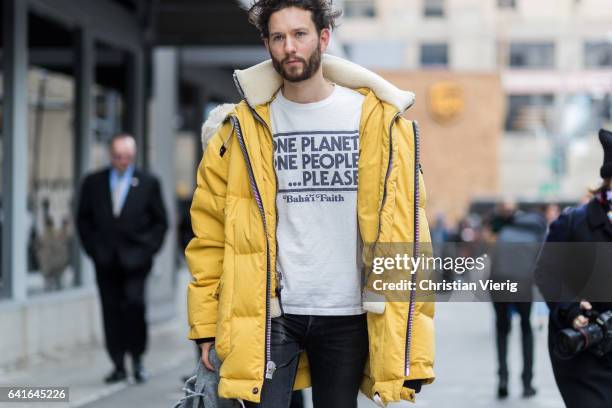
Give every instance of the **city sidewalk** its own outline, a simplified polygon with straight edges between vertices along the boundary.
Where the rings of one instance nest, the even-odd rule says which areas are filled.
[[[18,407],[82,407],[130,388],[151,389],[150,384],[136,385],[131,381],[110,385],[104,384],[103,379],[113,368],[102,344],[94,344],[43,356],[36,356],[31,363],[17,369],[0,373],[0,386],[8,386],[69,387],[70,403],[19,403]],[[144,363],[151,380],[172,372],[178,372],[173,381],[178,396],[181,389],[180,377],[189,374],[195,368],[195,347],[186,338],[187,333],[185,291],[189,276],[186,271],[181,271],[177,285],[176,316],[170,320],[150,325],[149,330],[149,344]],[[13,403],[0,403],[0,407],[15,407]],[[131,366],[129,360],[125,360],[128,373]],[[118,408],[137,405],[116,404]]]
[[[103,384],[103,378],[111,371],[112,367],[102,345],[95,345],[47,356],[37,363],[16,371],[0,374],[0,385],[5,386],[61,386],[70,388],[70,403],[38,403],[34,404],[20,403],[19,407],[80,407],[128,388],[148,387],[148,383],[142,386],[125,383],[110,385]],[[195,353],[193,345],[185,339],[186,331],[183,318],[177,318],[172,321],[156,325],[150,328],[150,346],[145,358],[145,366],[152,379],[172,371],[181,372],[173,381],[177,391],[181,389],[180,376],[189,374],[195,364]],[[0,407],[7,406],[15,406],[15,404],[0,403]],[[129,362],[126,367],[131,368]],[[120,407],[128,405],[116,405]]]

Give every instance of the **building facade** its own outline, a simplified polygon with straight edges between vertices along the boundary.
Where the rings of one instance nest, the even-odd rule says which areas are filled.
[[[527,198],[573,199],[582,195],[588,186],[597,181],[598,167],[602,155],[595,136],[597,129],[612,124],[612,9],[605,0],[344,0],[345,17],[339,32],[348,54],[354,61],[377,69],[494,73],[499,74],[504,105],[504,118],[499,147],[499,182],[497,192]],[[487,101],[482,101],[481,109],[487,109]]]
[[[0,367],[9,367],[37,355],[101,340],[100,314],[92,265],[82,252],[75,232],[74,214],[80,183],[84,175],[108,164],[108,141],[117,132],[126,131],[134,135],[139,145],[138,164],[160,176],[170,224],[175,226],[174,157],[166,153],[174,150],[174,126],[177,107],[177,52],[164,49],[151,50],[142,33],[148,29],[140,13],[144,2],[116,1],[76,1],[2,0],[1,15],[0,68],[1,204],[0,333]],[[157,257],[148,290],[151,319],[161,319],[171,313],[175,297],[176,246],[174,229],[170,228],[163,249]],[[150,96],[157,93],[165,96],[156,100]]]

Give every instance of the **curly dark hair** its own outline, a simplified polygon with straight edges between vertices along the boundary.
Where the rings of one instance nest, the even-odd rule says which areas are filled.
[[[261,34],[262,38],[269,38],[269,29],[268,24],[272,14],[285,8],[292,7],[296,7],[311,12],[312,20],[316,27],[319,34],[325,28],[332,29],[336,27],[336,19],[343,13],[339,10],[335,10],[332,5],[332,0],[256,0],[248,9],[248,14],[249,22],[257,27]]]

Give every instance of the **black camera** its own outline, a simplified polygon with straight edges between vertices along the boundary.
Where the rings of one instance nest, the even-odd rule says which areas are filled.
[[[601,313],[592,310],[585,312],[585,316],[589,319],[589,324],[577,330],[572,328],[564,329],[558,333],[556,341],[556,354],[560,357],[566,359],[570,358],[583,351],[588,350],[598,357],[601,357],[612,350],[612,309]]]

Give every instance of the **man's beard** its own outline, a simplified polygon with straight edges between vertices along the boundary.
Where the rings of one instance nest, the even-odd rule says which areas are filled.
[[[274,68],[280,74],[282,78],[290,82],[300,82],[311,78],[321,65],[321,52],[319,47],[316,47],[308,60],[299,57],[293,56],[286,57],[284,60],[280,61],[271,56]],[[284,64],[289,60],[299,60],[303,67],[301,72],[293,74]]]

